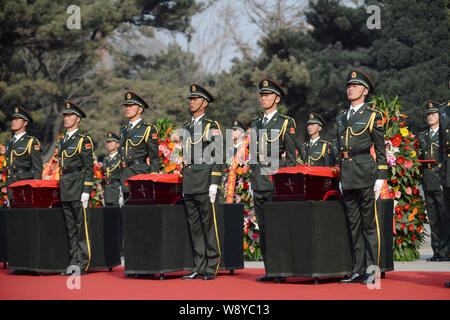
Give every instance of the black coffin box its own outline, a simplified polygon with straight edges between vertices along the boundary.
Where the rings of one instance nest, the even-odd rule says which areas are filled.
[[[273,202],[283,201],[328,200],[334,200],[340,196],[339,189],[339,172],[338,168],[324,167],[310,167],[306,165],[284,168],[277,171],[272,177],[274,184]]]
[[[12,190],[12,197],[11,208],[43,208],[60,207],[59,182],[55,180],[23,180],[12,184],[8,187]]]
[[[147,174],[143,175],[137,175],[127,180],[129,187],[129,198],[126,205],[141,205],[164,204],[178,204],[182,203],[182,179],[180,176],[172,174]]]

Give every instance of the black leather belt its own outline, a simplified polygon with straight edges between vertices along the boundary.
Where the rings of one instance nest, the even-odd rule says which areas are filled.
[[[358,153],[354,153],[350,151],[340,151],[339,156],[340,154],[340,158],[345,159],[353,158],[354,157],[358,155],[370,154],[370,149],[369,151],[365,151]]]
[[[31,173],[30,168],[13,168],[8,170],[8,174],[14,174],[27,173]]]
[[[61,173],[64,175],[64,174],[68,174],[76,172],[80,172],[82,171],[80,167],[75,167],[77,168],[73,168],[61,169]]]
[[[107,186],[108,185],[109,185],[116,182],[119,183],[121,182],[120,178],[108,179],[108,177],[105,181]]]
[[[129,167],[135,165],[147,163],[147,158],[140,158],[142,159],[128,160],[126,162],[122,162],[122,168]]]

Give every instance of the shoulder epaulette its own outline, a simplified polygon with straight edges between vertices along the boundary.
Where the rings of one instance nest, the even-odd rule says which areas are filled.
[[[341,114],[347,111],[347,109],[343,109],[339,111],[338,114]]]

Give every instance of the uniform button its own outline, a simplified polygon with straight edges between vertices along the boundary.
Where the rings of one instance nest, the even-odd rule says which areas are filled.
[[[349,150],[353,149],[351,148],[353,147],[349,147]]]

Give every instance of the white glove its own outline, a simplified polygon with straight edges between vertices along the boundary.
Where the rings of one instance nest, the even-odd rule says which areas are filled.
[[[9,208],[10,208],[10,202],[8,198],[6,200],[6,207]]]
[[[217,184],[211,184],[209,190],[209,195],[211,203],[214,203],[215,201],[216,196],[217,192],[218,186]]]
[[[119,206],[121,209],[124,205],[124,199],[122,189],[120,185],[119,189],[120,193],[119,194],[119,198],[118,203],[119,201]]]
[[[85,208],[86,209],[88,207],[89,199],[90,196],[89,193],[82,193],[81,197],[81,201],[84,209]]]
[[[383,185],[385,180],[381,179],[377,179],[374,186],[375,198],[375,200],[378,200],[379,196],[380,196]]]
[[[339,183],[339,189],[341,193],[342,195],[343,193],[342,184],[340,180]]]
[[[252,197],[253,197],[253,190],[251,186],[251,185],[250,181],[248,185],[249,185],[249,191]]]

